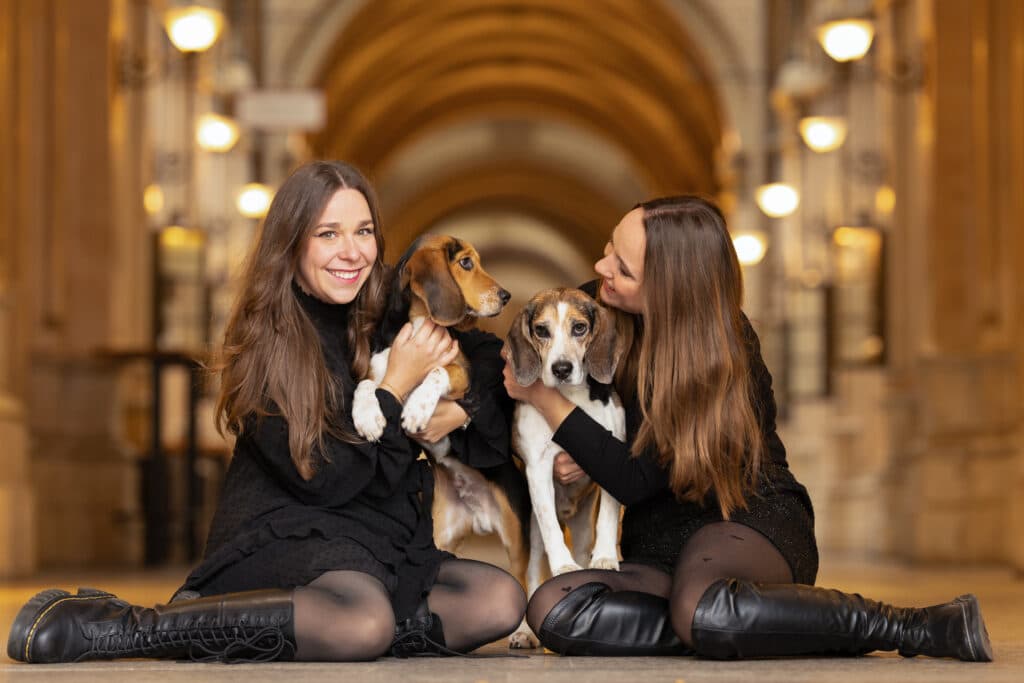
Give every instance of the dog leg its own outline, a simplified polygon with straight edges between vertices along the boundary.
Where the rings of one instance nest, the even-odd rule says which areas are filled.
[[[585,495],[584,499],[579,501],[575,512],[565,520],[572,542],[572,553],[575,560],[581,567],[590,565],[594,543],[595,507],[599,494],[599,489],[595,486],[590,492]]]
[[[545,556],[538,522],[535,514],[531,514],[531,524],[529,540],[529,558],[526,570],[526,579],[524,587],[529,599],[545,579],[544,562]],[[530,649],[539,647],[539,641],[526,621],[525,616],[520,626],[509,638],[509,647],[516,649]]]
[[[425,428],[430,419],[433,415],[439,399],[449,391],[449,376],[445,368],[435,368],[427,376],[420,385],[413,390],[407,399],[402,414],[402,426],[407,433],[414,434]]]
[[[600,497],[596,529],[596,539],[590,564],[590,568],[619,570],[618,536],[621,504],[612,496],[602,489]]]
[[[361,436],[369,441],[378,441],[382,435],[386,425],[386,421],[375,394],[378,385],[371,379],[365,379],[358,384],[353,396],[352,416],[355,429]]]
[[[541,456],[527,460],[526,473],[534,513],[537,519],[544,549],[547,554],[553,576],[582,569],[573,559],[566,545],[564,535],[557,518],[554,499],[553,472],[553,454],[561,449],[549,443]]]

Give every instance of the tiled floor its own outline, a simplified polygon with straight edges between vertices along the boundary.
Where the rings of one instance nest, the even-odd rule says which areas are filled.
[[[888,653],[856,658],[814,658],[737,662],[716,662],[690,658],[564,658],[536,651],[523,658],[381,660],[373,663],[319,664],[210,665],[140,660],[64,665],[22,665],[0,657],[0,681],[82,681],[99,683],[201,681],[327,681],[480,682],[523,681],[582,683],[613,681],[656,681],[696,683],[704,681],[868,681],[872,683],[901,682],[1024,682],[1024,582],[1004,569],[909,568],[825,561],[818,583],[900,604],[923,605],[938,603],[970,590],[980,598],[997,660],[989,665],[923,658],[907,659]],[[134,603],[149,604],[166,599],[182,578],[184,570],[166,570],[155,572],[54,574],[0,585],[0,642],[5,643],[9,624],[20,605],[41,588],[56,586],[72,589],[82,584],[111,590]],[[471,548],[465,555],[496,560],[489,546]],[[498,655],[507,651],[500,642],[483,648],[481,652]]]

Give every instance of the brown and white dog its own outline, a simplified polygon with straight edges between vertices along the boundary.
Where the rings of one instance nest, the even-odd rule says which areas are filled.
[[[391,293],[379,330],[378,350],[371,358],[370,377],[358,383],[353,400],[353,419],[356,430],[367,440],[379,440],[386,424],[374,391],[386,372],[390,346],[401,326],[410,320],[417,330],[426,318],[439,325],[460,330],[470,329],[478,318],[498,315],[511,296],[480,265],[479,255],[469,243],[449,236],[425,235],[414,242],[394,267]],[[529,525],[529,499],[522,472],[511,462],[482,472],[450,456],[450,443],[447,437],[434,444],[420,442],[433,461],[435,482],[432,509],[435,545],[442,550],[455,551],[462,540],[471,534],[497,533],[508,555],[512,572],[525,587]],[[461,352],[454,364],[433,370],[407,398],[402,415],[402,426],[412,435],[428,423],[440,398],[460,399],[468,389],[471,368]]]
[[[613,314],[579,289],[559,288],[538,292],[515,318],[507,339],[509,360],[516,381],[524,387],[539,379],[547,386],[554,387],[620,440],[625,440],[625,412],[611,385],[620,352]],[[553,433],[543,416],[529,404],[517,403],[513,425],[513,447],[524,462],[533,511],[527,591],[532,595],[542,577],[541,561],[546,553],[552,576],[587,567],[618,570],[619,566],[618,535],[621,504],[587,477],[564,486],[553,479],[553,460],[561,448],[552,441]],[[563,526],[569,529],[573,545],[571,554],[566,544]]]

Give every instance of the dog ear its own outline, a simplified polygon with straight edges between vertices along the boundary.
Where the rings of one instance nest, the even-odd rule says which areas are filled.
[[[592,337],[584,357],[588,372],[598,383],[609,384],[613,381],[616,368],[622,352],[621,336],[617,333],[614,315],[605,307],[595,302],[594,307],[594,319]]]
[[[410,291],[425,303],[429,316],[434,323],[447,327],[460,322],[465,316],[466,304],[461,291],[450,272],[446,256],[442,250],[427,248],[417,251],[408,259],[402,279],[408,282]]]
[[[517,314],[510,328],[506,341],[509,351],[508,357],[516,382],[522,386],[527,386],[534,383],[540,377],[541,367],[541,359],[531,340],[530,326],[534,310],[534,305],[528,304]]]

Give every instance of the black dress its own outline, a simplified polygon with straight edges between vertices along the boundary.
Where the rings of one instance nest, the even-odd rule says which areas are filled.
[[[400,425],[401,406],[391,393],[380,389],[375,393],[388,423],[379,442],[349,444],[325,435],[325,452],[313,451],[317,464],[315,475],[307,482],[298,473],[289,456],[288,425],[279,415],[247,420],[242,434],[238,437],[201,563],[191,572],[181,589],[208,595],[264,588],[290,588],[308,584],[326,571],[357,570],[378,578],[389,592],[397,620],[410,616],[434,583],[441,562],[454,556],[435,548],[431,512],[433,477],[427,461],[419,458],[421,448],[404,434]],[[461,347],[473,364],[472,384],[466,400],[460,402],[473,419],[468,429],[452,433],[453,455],[475,466],[498,465],[509,460],[508,408],[502,400],[500,341],[480,331],[458,334]],[[327,304],[293,287],[294,294],[318,331],[328,370],[342,383],[345,399],[342,420],[352,429],[349,412],[354,388],[345,336],[348,306]]]
[[[624,561],[655,565],[670,573],[674,570],[680,549],[701,526],[723,520],[713,491],[700,503],[678,501],[670,489],[668,472],[658,463],[656,452],[649,451],[632,458],[629,448],[577,407],[562,423],[553,438],[596,482],[627,507],[622,522],[621,549]],[[814,584],[818,567],[818,555],[814,532],[813,508],[807,492],[789,470],[784,447],[776,431],[776,410],[771,377],[761,357],[759,339],[744,315],[743,322],[752,379],[753,402],[764,440],[765,456],[762,460],[762,475],[755,495],[748,498],[748,509],[732,511],[730,520],[753,528],[768,538],[786,559],[797,583]],[[635,439],[642,418],[638,405],[626,405],[627,425],[627,445]]]

